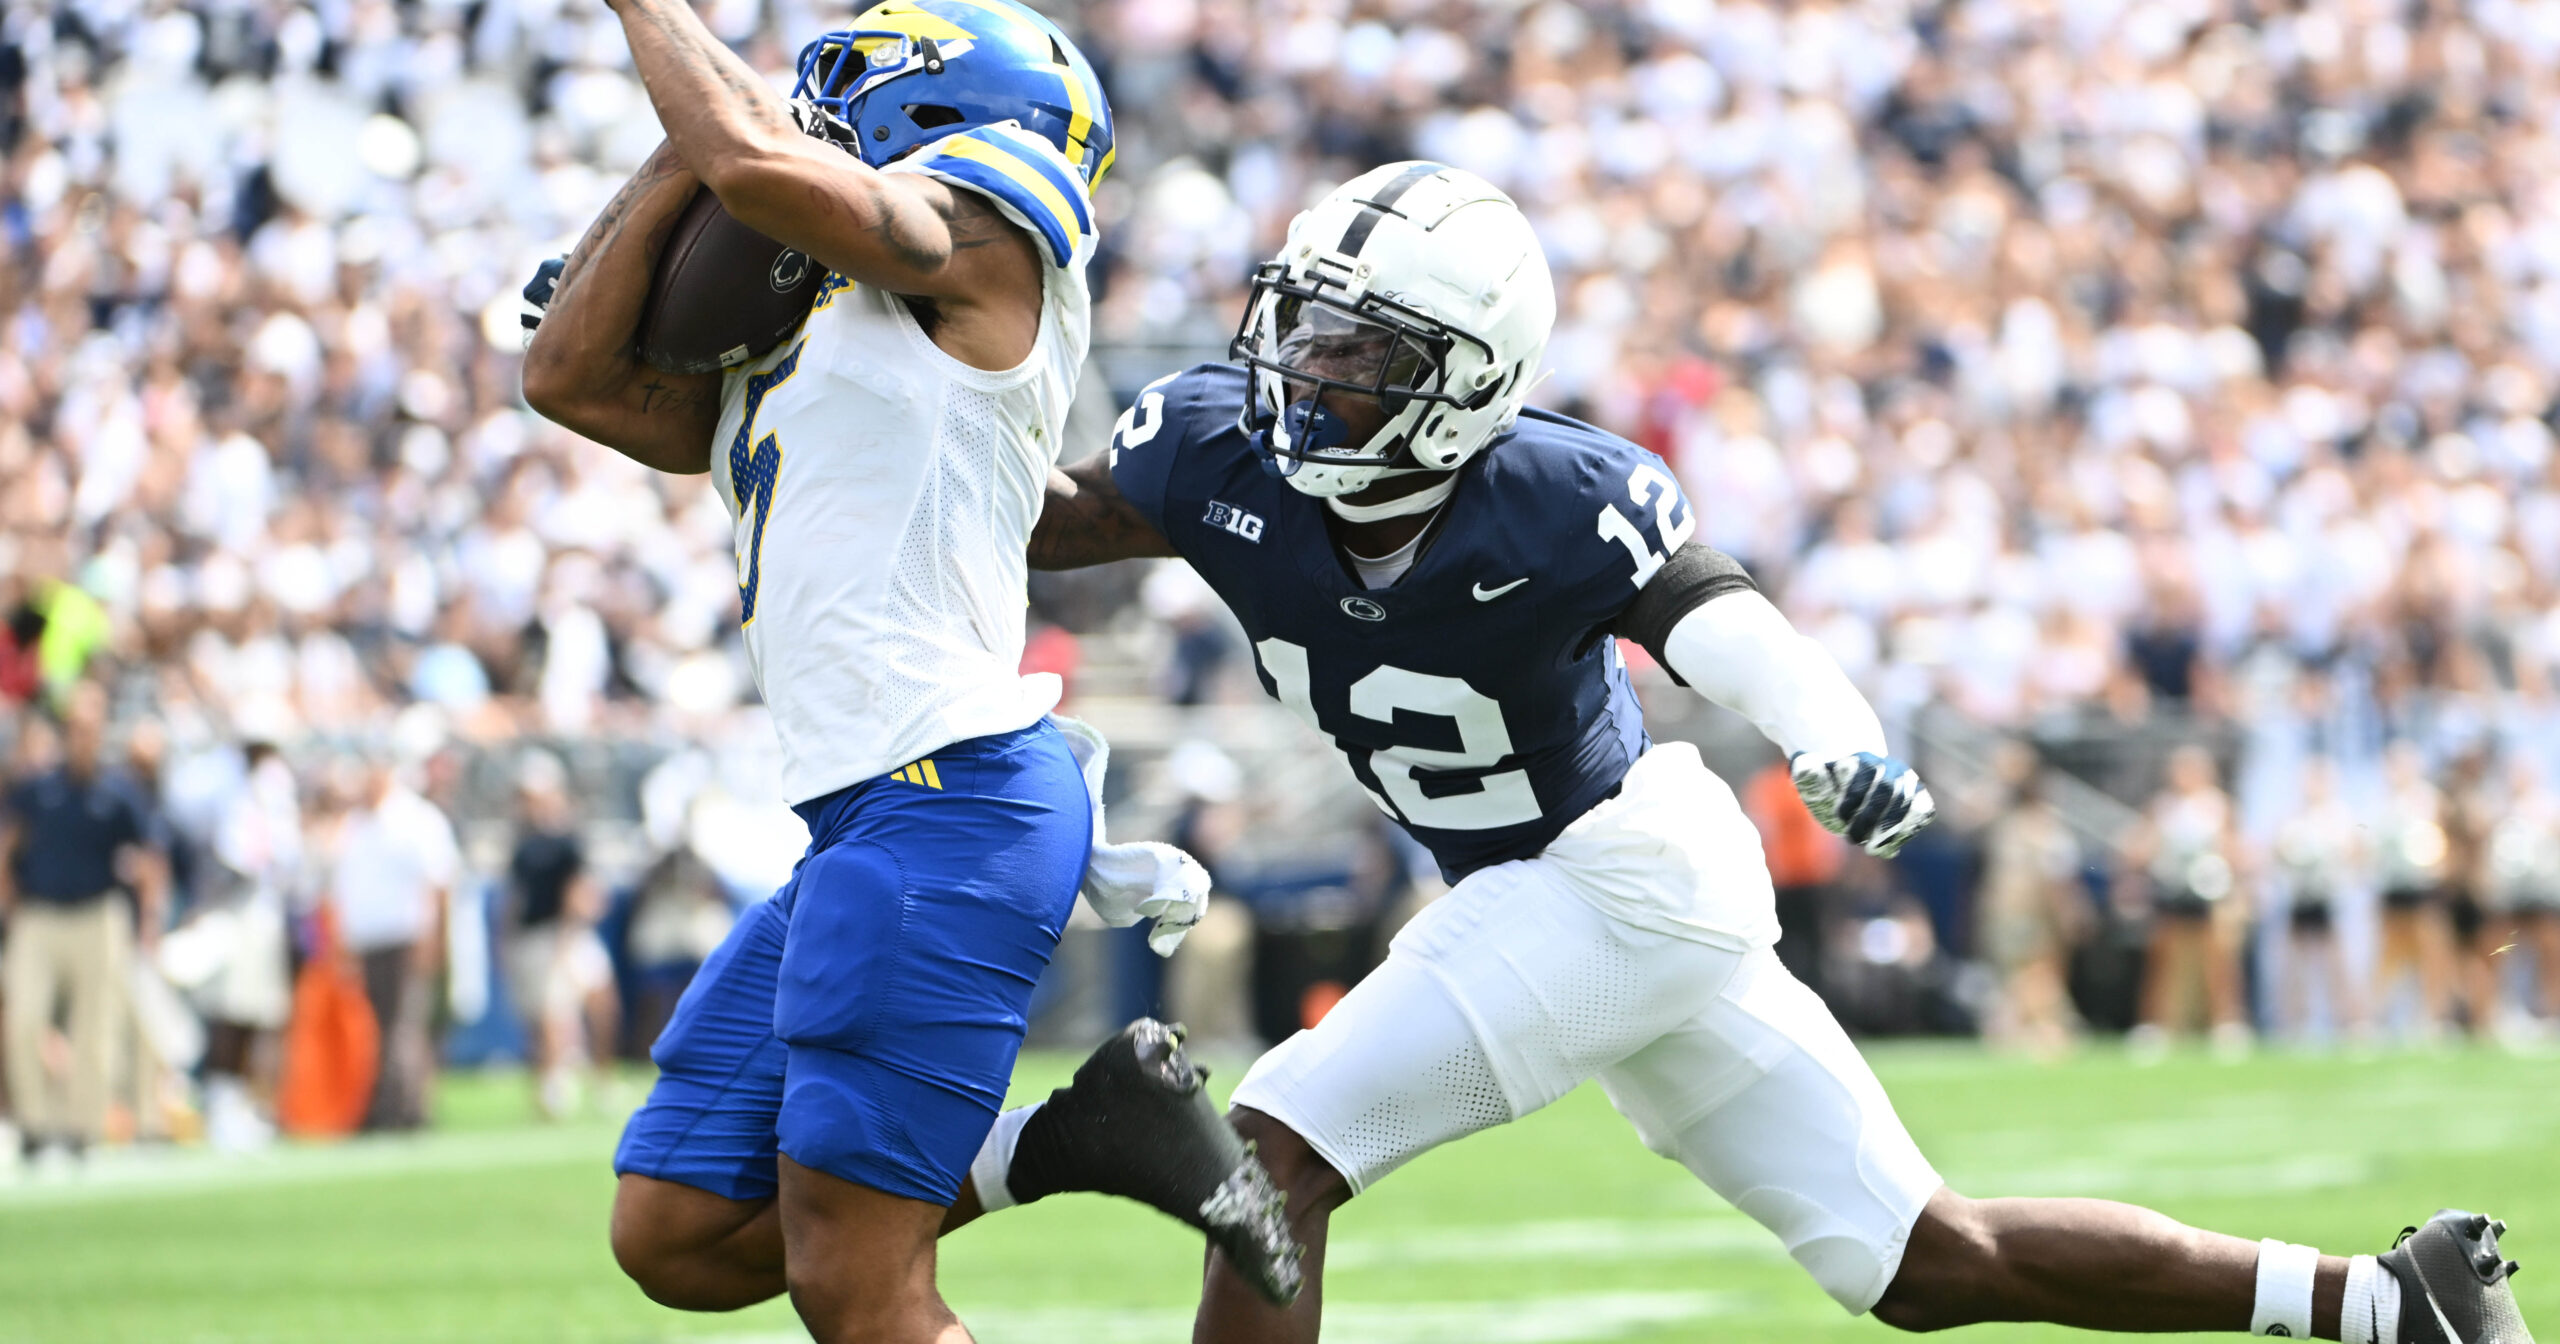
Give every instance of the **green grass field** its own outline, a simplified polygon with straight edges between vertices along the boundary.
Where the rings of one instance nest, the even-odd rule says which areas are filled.
[[[531,1126],[520,1078],[451,1080],[442,1131],[419,1140],[283,1151],[243,1162],[190,1153],[127,1155],[76,1179],[0,1184],[0,1342],[140,1342],[784,1341],[803,1338],[783,1304],[712,1318],[656,1309],[619,1277],[603,1244],[614,1122]],[[1882,1047],[1872,1055],[1912,1129],[1951,1182],[1972,1194],[2087,1194],[2140,1201],[2202,1225],[2350,1251],[2380,1250],[2398,1228],[2450,1202],[2509,1217],[2524,1309],[2548,1336],[2560,1332],[2560,1060],[2478,1052],[2348,1059],[2267,1056],[2233,1067],[2189,1057],[2141,1070],[2103,1051],[2047,1069],[1953,1047]],[[1543,1344],[1548,1341],[1879,1340],[1894,1332],[1841,1315],[1761,1231],[1639,1144],[1589,1087],[1525,1122],[1427,1156],[1336,1217],[1327,1338],[1337,1344]],[[1186,1340],[1199,1254],[1187,1231],[1131,1205],[1070,1197],[985,1220],[944,1243],[946,1293],[985,1344],[1128,1344]],[[1017,1088],[1031,1094],[1059,1082],[1071,1060],[1027,1059]],[[1968,1336],[1988,1343],[2063,1338],[2058,1330],[1993,1326]]]

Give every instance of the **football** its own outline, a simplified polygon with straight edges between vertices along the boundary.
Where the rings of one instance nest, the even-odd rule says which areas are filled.
[[[708,188],[701,188],[678,217],[657,262],[639,327],[638,350],[643,363],[676,374],[710,372],[737,366],[769,351],[794,329],[806,313],[824,273],[810,258],[736,221]]]

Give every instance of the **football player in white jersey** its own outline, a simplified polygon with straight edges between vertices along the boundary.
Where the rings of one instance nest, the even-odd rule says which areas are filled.
[[[813,834],[790,884],[741,923],[690,986],[654,1052],[661,1076],[617,1150],[616,1258],[653,1298],[676,1307],[728,1310],[786,1291],[819,1341],[959,1341],[969,1338],[934,1288],[935,1240],[1007,1089],[1031,994],[1081,885],[1108,917],[1195,918],[1206,876],[1166,848],[1101,846],[1098,737],[1051,716],[1058,680],[1023,676],[1025,550],[1088,342],[1087,265],[1095,235],[1089,189],[1111,160],[1110,115],[1092,68],[1053,24],[1010,0],[888,0],[803,51],[798,99],[787,104],[676,0],[612,0],[668,141],[596,221],[560,273],[524,362],[526,399],[547,417],[666,472],[708,473],[734,519],[743,638],[784,749],[784,792]],[[725,373],[675,375],[644,368],[632,351],[658,244],[701,184],[741,221],[829,271],[799,329],[769,352]],[[1199,1077],[1161,1029],[1106,1046],[1093,1081],[1155,1115],[1142,1136],[1173,1169],[1130,1189],[1283,1269],[1288,1246],[1266,1178],[1198,1090]]]
[[[1151,384],[1100,455],[1057,477],[1032,545],[1043,568],[1179,554],[1225,599],[1245,629],[1267,692],[1333,740],[1373,801],[1435,855],[1453,886],[1398,934],[1387,958],[1320,1022],[1266,1053],[1235,1091],[1233,1117],[1281,1182],[1307,1255],[1307,1292],[1274,1307],[1213,1256],[1194,1339],[1215,1344],[1314,1344],[1329,1213],[1424,1151],[1531,1112],[1595,1077],[1643,1140],[1763,1224],[1842,1307],[1912,1330],[2021,1319],[2119,1331],[2214,1330],[2408,1344],[2524,1340],[2492,1219],[2446,1210],[2379,1258],[2209,1233],[2127,1204],[2085,1199],[1967,1199],[1944,1186],[1828,1008],[1776,960],[1774,898],[1754,830],[1691,745],[1650,743],[1615,641],[1642,644],[1686,686],[1741,713],[1790,754],[1796,785],[1816,819],[1874,854],[1890,855],[1930,820],[1934,807],[1862,696],[1823,649],[1796,632],[1733,560],[1691,539],[1696,516],[1660,460],[1608,432],[1523,405],[1555,316],[1549,274],[1528,220],[1489,182],[1437,163],[1398,163],[1354,178],[1294,221],[1281,254],[1260,269],[1231,357]],[[1006,1113],[972,1174],[984,1206],[1082,1187],[1083,1160],[1032,1138],[1045,1107]]]

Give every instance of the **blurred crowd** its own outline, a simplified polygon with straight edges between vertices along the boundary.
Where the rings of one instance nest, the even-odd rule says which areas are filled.
[[[1716,543],[1842,659],[1903,737],[1945,712],[2010,744],[1952,807],[1937,878],[1868,872],[1809,839],[1778,855],[1784,798],[1763,809],[1805,973],[1951,958],[1992,969],[1953,1020],[2049,1044],[2101,998],[2095,946],[2140,948],[2124,1021],[2171,1027],[2189,996],[2226,1040],[2266,1022],[2496,1026],[2560,1013],[2560,454],[2560,7],[2545,0],[1986,0],[1763,3],[1759,0],[1082,0],[1054,8],[1100,66],[1118,117],[1118,168],[1100,190],[1096,398],[1222,351],[1249,268],[1315,194],[1378,161],[1423,155],[1483,172],[1521,200],[1550,252],[1562,309],[1539,399],[1634,437],[1672,462]],[[699,895],[768,886],[791,838],[770,828],[770,742],[735,637],[729,526],[700,480],[659,477],[532,417],[518,398],[516,287],[568,243],[659,136],[610,12],[586,0],[0,0],[0,676],[15,836],[45,838],[37,781],[130,794],[131,828],[81,833],[88,866],[11,879],[9,1079],[92,1099],[104,1084],[62,1062],[73,1006],[53,979],[228,911],[278,966],[342,963],[378,1019],[383,1078],[422,1079],[472,934],[453,893],[488,896],[499,979],[549,967],[513,992],[546,1063],[600,1054],[599,947],[544,925],[600,926],[654,880],[686,894],[653,934],[673,952],[702,941]],[[1159,570],[1035,589],[1036,664],[1162,663],[1149,694],[1193,706],[1244,661],[1184,576]],[[514,745],[526,739],[645,747],[637,839],[599,876],[525,836],[577,837],[599,804]],[[190,987],[208,1078],[245,1077],[286,1014],[266,979],[238,991]],[[805,0],[709,0],[706,21],[780,83],[799,44],[850,11]],[[31,936],[20,925],[111,892],[123,924]],[[2069,774],[2122,805],[2096,813],[2049,785]],[[368,1099],[376,1124],[417,1114],[408,1094]]]

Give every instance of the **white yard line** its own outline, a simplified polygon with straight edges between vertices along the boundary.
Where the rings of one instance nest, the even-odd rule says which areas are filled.
[[[1694,1291],[1574,1294],[1461,1302],[1372,1303],[1328,1301],[1325,1322],[1326,1344],[1570,1344],[1615,1340],[1643,1328],[1696,1323],[1749,1312],[1751,1302],[1741,1295]],[[966,1323],[982,1344],[1049,1344],[1066,1339],[1081,1344],[1155,1344],[1188,1337],[1194,1315],[1190,1308],[1051,1307],[982,1310],[963,1313]],[[698,1344],[805,1344],[806,1336],[794,1331],[712,1336]]]
[[[358,1138],[335,1145],[282,1145],[258,1154],[219,1154],[200,1149],[122,1150],[102,1154],[84,1169],[59,1174],[0,1176],[0,1210],[19,1211],[133,1200],[150,1200],[199,1192],[306,1185],[355,1178],[489,1170],[583,1162],[607,1168],[615,1139],[614,1131],[580,1127]]]

